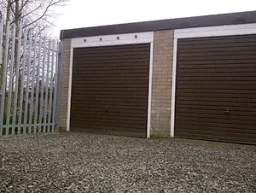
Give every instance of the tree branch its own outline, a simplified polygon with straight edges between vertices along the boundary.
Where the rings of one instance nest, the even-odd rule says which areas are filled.
[[[57,5],[60,3],[65,2],[62,0],[56,0],[58,1],[51,0],[50,2],[46,7],[44,11],[41,16],[36,19],[32,22],[24,26],[24,28],[33,24],[37,22],[43,18],[44,16],[45,18],[45,16],[48,11],[52,6]]]

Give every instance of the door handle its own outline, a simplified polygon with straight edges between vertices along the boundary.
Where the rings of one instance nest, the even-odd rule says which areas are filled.
[[[226,108],[225,114],[227,115],[230,114],[229,108]]]

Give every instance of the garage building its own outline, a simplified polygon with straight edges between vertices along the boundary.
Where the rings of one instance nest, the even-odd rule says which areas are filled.
[[[256,144],[256,11],[194,17],[124,24],[64,30],[61,31],[62,49],[62,66],[60,118],[61,127],[68,131],[73,131],[141,137],[176,137],[241,143]]]

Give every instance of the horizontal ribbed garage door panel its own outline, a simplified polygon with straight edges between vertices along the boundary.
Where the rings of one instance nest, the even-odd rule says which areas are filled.
[[[97,116],[97,119],[92,117],[88,116],[87,122],[90,123],[90,121],[100,121],[98,120],[105,118],[104,122],[103,124],[102,122],[103,127],[106,123],[112,123],[125,124],[131,126],[137,126],[135,125],[139,124],[138,128],[140,128],[142,125],[144,127],[147,122],[145,121],[144,124],[141,124],[145,119],[145,117],[130,117],[126,116],[121,118],[123,119],[116,119],[114,116],[116,116],[116,113],[113,117],[113,113],[112,116],[110,113],[111,117],[110,116],[106,118],[105,117],[105,115]],[[74,121],[86,121],[82,118],[75,118]]]
[[[108,108],[108,112],[116,112],[119,110],[120,111],[122,110],[125,115],[125,113],[129,114],[129,111],[132,111],[132,109],[134,114],[134,111],[142,111],[146,110],[146,108],[138,106],[140,105],[138,104],[137,104],[131,103],[133,104],[119,105],[107,105],[109,106],[103,105],[95,107],[93,105],[89,105],[85,104],[86,105],[81,105],[81,107],[78,107],[77,110],[85,110],[90,111],[93,107],[95,111],[104,112],[106,108],[107,110]],[[139,107],[131,107],[129,106],[134,106],[136,105]],[[137,116],[137,113],[136,114],[133,116]],[[78,103],[73,103],[76,104],[78,105]],[[138,113],[139,115],[140,113],[138,112]],[[107,113],[109,114],[111,113]],[[120,115],[119,113],[118,115]],[[131,114],[131,112],[130,113]]]
[[[188,125],[193,124],[193,126],[200,125],[206,125],[208,130],[209,128],[209,126],[215,126],[217,127],[216,130],[223,131],[224,131],[228,128],[238,129],[243,131],[246,130],[251,130],[252,133],[254,133],[255,126],[254,124],[254,120],[248,121],[250,120],[246,120],[246,125],[242,124],[244,123],[237,124],[237,122],[231,114],[229,119],[224,118],[220,119],[206,118],[202,119],[201,117],[192,117],[194,116],[188,117],[177,117],[177,124],[182,125]],[[188,118],[190,118],[190,121],[187,121]],[[197,129],[200,130],[200,129],[201,128]],[[201,129],[204,130],[206,129]],[[235,131],[234,129],[233,132]],[[241,116],[240,118],[242,118]]]
[[[126,50],[122,52],[121,50],[117,51],[115,51],[115,56],[113,59],[113,52],[109,53],[101,53],[101,57],[99,59],[97,53],[89,53],[85,54],[81,53],[80,54],[76,53],[75,57],[88,57],[88,61],[91,61],[96,63],[98,61],[119,61],[117,60],[121,58],[124,59],[136,59],[142,61],[146,59],[144,58],[139,57],[142,55],[149,56],[149,53],[144,53],[148,50],[146,49],[142,49],[144,50],[134,50],[134,52],[130,52]],[[78,60],[74,60],[74,62],[80,62],[80,63],[82,62]],[[95,60],[93,60],[92,56],[95,56]],[[105,58],[104,60],[102,59]]]
[[[213,108],[218,107],[222,107],[222,109],[226,109],[226,107],[232,107],[237,110],[240,109],[252,110],[256,109],[256,105],[252,103],[244,101],[245,102],[240,103],[236,102],[235,99],[232,101],[227,102],[215,101],[209,101],[211,100],[205,101],[193,101],[191,98],[190,100],[182,101],[181,100],[177,101],[178,105],[184,106],[185,105],[197,106],[202,108],[206,108],[208,106],[213,106]]]
[[[228,53],[233,52],[242,52],[249,51],[256,52],[251,49],[253,49],[255,45],[249,46],[248,45],[244,46],[235,47],[231,46],[226,46],[221,44],[221,45],[217,47],[219,48],[215,50],[214,53],[220,53],[220,54],[228,52]],[[184,47],[179,47],[183,50],[182,54],[194,53],[196,54],[199,52],[197,51],[202,51],[206,54],[208,53],[212,53],[212,48],[210,47],[204,47],[202,44],[202,48],[192,49],[189,46],[188,48]],[[196,44],[192,46],[199,46]]]
[[[105,105],[103,104],[108,104],[108,107],[119,108],[123,108],[121,107],[128,109],[147,109],[144,107],[140,107],[140,103],[141,102],[130,102],[126,101],[128,102],[113,101],[115,102],[111,101],[96,101],[101,104],[98,105],[98,106],[100,110],[103,106],[105,109]],[[85,102],[83,106],[90,107],[94,107],[90,102],[89,104],[89,100],[86,104]],[[145,100],[141,103],[145,105],[146,103],[144,102]],[[79,104],[78,102],[74,102],[74,104]],[[135,105],[139,105],[138,107],[135,107]],[[99,105],[102,104],[101,106]]]
[[[140,56],[144,55],[142,53],[136,53],[141,55],[130,56],[125,54],[126,55],[120,56],[117,58],[107,58],[103,60],[100,58],[95,58],[95,60],[91,59],[93,58],[89,59],[88,57],[88,62],[92,62],[90,63],[95,64],[99,62],[103,62],[102,63],[104,66],[107,62],[115,64],[121,59],[123,60],[123,62],[126,60],[130,59],[135,60],[144,61],[146,60],[141,60]],[[76,63],[78,62],[74,61],[74,65],[82,64],[80,63],[82,62]],[[145,56],[149,57],[148,53],[146,56],[145,54]],[[108,57],[114,57],[112,56],[114,55],[110,56]]]
[[[239,137],[243,138],[244,137],[250,140],[254,140],[253,136],[253,132],[252,130],[242,129],[238,130],[234,128],[230,127],[225,130],[219,130],[220,126],[218,125],[214,126],[216,127],[210,125],[202,124],[200,125],[195,123],[196,128],[188,132],[192,133],[190,134],[195,136],[198,135],[204,135],[208,134],[209,136],[210,137],[214,138],[216,137],[223,136],[223,138],[228,137],[235,137],[233,138]],[[186,129],[189,125],[184,125],[186,124],[182,125],[179,131],[179,134],[188,134],[188,133]],[[207,125],[205,126],[209,129],[205,130],[202,130],[196,129],[202,127],[203,125]],[[231,129],[234,132],[230,132]],[[184,130],[182,127],[182,126],[184,126]],[[235,140],[234,138],[233,141]],[[191,138],[190,136],[189,138]]]
[[[256,98],[252,96],[250,97],[252,98],[243,98],[240,94],[240,97],[236,96],[229,97],[229,95],[226,95],[226,97],[221,97],[216,95],[215,97],[209,97],[205,96],[205,97],[202,95],[198,96],[194,96],[189,93],[188,92],[187,96],[186,96],[179,95],[179,101],[183,102],[184,100],[188,101],[190,100],[186,100],[188,95],[190,97],[191,101],[203,102],[226,102],[226,103],[231,101],[235,101],[237,103],[244,103],[246,100],[246,103],[253,103],[250,105],[254,105],[255,102],[256,104]],[[256,108],[256,105],[255,106]]]
[[[232,110],[233,109],[238,113],[239,111],[244,112],[256,112],[256,109],[254,108],[250,108],[250,106],[249,105],[245,106],[240,106],[239,108],[237,104],[237,106],[233,106],[225,105],[225,106],[221,104],[220,105],[216,105],[216,103],[214,104],[209,104],[210,102],[209,103],[204,105],[194,104],[182,104],[182,102],[176,102],[181,104],[177,104],[177,107],[187,109],[189,111],[191,109],[197,109],[201,110],[199,109],[210,110],[222,110],[227,108],[231,108],[232,106]],[[246,104],[245,102],[244,104]]]
[[[182,120],[180,119],[187,119],[189,116],[192,120],[194,118],[198,118],[204,120],[205,118],[208,119],[213,119],[211,120],[215,121],[219,120],[223,118],[223,113],[221,113],[218,111],[216,111],[212,113],[207,112],[207,110],[203,113],[195,113],[191,114],[191,112],[184,113],[179,115],[180,116],[175,118]],[[245,113],[244,115],[242,111],[240,114],[235,114],[233,113],[231,117],[232,119],[229,118],[228,120],[231,122],[233,122],[232,118],[233,119],[242,119],[246,121],[254,121],[254,118],[252,117],[248,117]]]
[[[99,65],[99,61],[95,60],[89,62],[94,65],[90,66],[81,66],[81,68],[88,69],[105,69],[111,65],[116,66],[118,68],[124,68],[128,66],[128,65],[132,67],[132,66],[136,66],[142,62],[148,61],[146,59],[138,58],[133,58],[135,59],[129,58],[129,60],[117,61],[119,60],[108,60],[100,61],[104,65]],[[83,64],[84,63],[80,61],[76,61],[75,66]],[[123,64],[122,66],[118,66],[117,64]],[[146,66],[142,64],[141,67],[145,67]]]
[[[122,80],[128,78],[132,79],[134,77],[133,81],[134,80],[144,80],[148,78],[149,77],[143,76],[141,75],[144,74],[148,71],[130,72],[131,74],[127,74],[128,72],[127,73],[123,72],[118,73],[116,70],[115,72],[111,73],[108,74],[107,71],[104,75],[104,73],[100,73],[94,76],[93,75],[92,73],[88,74],[89,75],[84,78],[84,81],[86,81],[90,78],[95,79],[99,78],[103,80],[111,80],[113,81],[115,77]],[[82,77],[78,77],[78,82],[80,78],[80,82],[81,81],[83,74],[81,73],[75,73],[77,74],[81,76]]]
[[[191,79],[193,80],[186,80],[188,81],[181,80],[181,83],[187,85],[214,85],[212,86],[217,85],[221,85],[219,84],[226,85],[237,85],[241,86],[250,84],[252,82],[249,80],[243,80],[237,81],[239,80],[233,80],[230,82],[231,81],[219,80],[211,81],[211,80],[206,82],[204,81],[199,80],[195,80]],[[242,87],[239,89],[243,89]]]
[[[237,136],[237,134],[234,138],[234,136],[229,136],[229,135],[225,133],[221,133],[220,135],[212,135],[211,133],[203,134],[193,130],[190,132],[183,132],[178,135],[183,135],[183,138],[195,139],[206,140],[226,142],[228,142],[243,143],[248,144],[248,140],[249,141],[255,140],[251,138],[246,138],[246,136],[241,135]],[[238,142],[236,139],[238,137],[240,138]]]
[[[111,98],[106,98],[103,100],[100,95],[95,97],[92,95],[88,95],[87,98],[88,100],[83,103],[86,104],[91,104],[90,100],[96,100],[98,102],[108,102],[108,103],[112,102],[117,105],[119,104],[136,103],[146,103],[146,100],[144,100],[148,97],[138,98],[137,97],[133,98],[127,97],[123,96],[125,97],[120,97],[120,95],[116,96],[116,98],[111,96]],[[75,99],[74,102],[75,103],[76,103]]]
[[[240,72],[242,73],[237,72],[239,73],[233,72],[231,71],[229,74],[225,73],[219,73],[209,72],[205,73],[195,72],[190,74],[190,77],[208,77],[212,76],[213,77],[223,77],[227,76],[237,78],[238,76],[241,77],[254,77],[256,76],[256,72],[246,73]],[[180,77],[188,77],[187,74],[181,74]]]
[[[202,89],[202,88],[199,90],[188,88],[190,89],[186,88],[182,89],[181,87],[180,92],[183,93],[206,93],[204,94],[208,93],[213,94],[211,93],[216,93],[216,90],[206,89]],[[251,91],[249,90],[240,90],[236,91],[238,90],[228,89],[230,90],[226,89],[219,89],[218,91],[220,95],[220,93],[227,94],[237,94],[241,95],[241,93],[244,97],[244,93],[245,94],[251,94]],[[250,96],[252,95],[248,95]]]
[[[256,46],[256,35],[245,35],[241,36],[232,36],[182,39],[178,40],[177,71],[175,119],[175,136],[199,139],[248,143],[256,144]]]
[[[126,93],[128,94],[122,93],[124,95],[117,95],[118,93],[117,91],[116,94],[111,92],[103,92],[105,93],[99,92],[95,92],[93,93],[88,93],[87,98],[88,96],[88,101],[92,99],[98,100],[102,101],[102,95],[106,95],[106,94],[111,98],[114,100],[120,100],[118,99],[126,100],[126,101],[130,99],[144,99],[144,100],[148,98],[145,96],[138,96],[137,94],[137,96],[134,94],[132,94],[128,92]],[[77,97],[75,98],[79,99],[79,96],[75,96],[75,97],[72,97],[74,98]],[[142,95],[142,92],[140,92],[139,95]],[[105,99],[108,100],[108,98]],[[94,97],[96,98],[93,98]]]
[[[107,47],[109,46],[105,47],[106,46],[98,47],[91,47],[94,49],[90,50],[86,49],[88,48],[81,48],[81,49],[76,51],[76,55],[80,55],[78,54],[85,56],[94,55],[98,56],[98,53],[101,52],[101,56],[113,55],[113,51],[115,54],[115,56],[118,56],[122,54],[131,55],[134,53],[139,52],[147,51],[149,49],[143,46],[135,45],[129,45],[129,47],[121,47],[116,46],[116,48],[112,47],[111,50],[105,48],[109,48]],[[145,53],[143,54],[147,54],[149,53]],[[86,50],[86,52],[83,51]]]
[[[119,99],[122,96],[123,99],[126,99],[126,97],[137,98],[143,98],[147,99],[147,97],[143,96],[139,96],[137,95],[142,95],[146,93],[144,92],[142,92],[136,91],[137,96],[133,93],[132,93],[129,91],[122,91],[122,94],[118,95],[119,91],[112,92],[108,91],[102,92],[103,91],[98,91],[96,92],[88,92],[88,96],[96,96],[96,98],[102,96],[104,97],[104,95],[108,95],[110,97],[114,99],[118,97]],[[79,98],[82,95],[77,95],[79,96],[75,96]]]
[[[191,56],[185,56],[181,57],[180,61],[182,62],[188,60],[193,61],[197,61],[212,60],[210,61],[221,60],[223,61],[228,60],[237,60],[241,59],[240,55],[236,55],[222,56],[208,55],[196,56],[194,57],[192,53]],[[245,55],[244,58],[246,60],[252,60],[256,59],[256,56],[251,54],[249,55]]]
[[[253,48],[256,43],[255,39],[254,41],[245,42],[235,43],[224,43],[224,42],[217,44],[204,44],[202,43],[186,45],[186,43],[182,45],[181,41],[179,47],[179,48],[184,50],[184,54],[185,53],[190,49],[199,49],[197,50],[202,51],[204,50],[209,51],[210,48],[213,49],[217,50],[219,48],[226,48],[241,47],[243,48],[248,46]]]
[[[130,65],[128,62],[130,61],[127,61],[127,63],[121,63],[125,65],[120,66],[120,63],[119,66],[115,67],[115,70],[122,71],[120,72],[124,71],[124,72],[128,70],[132,72],[135,72],[139,70],[143,71],[148,69],[147,68],[146,66],[137,65],[142,61],[138,61],[138,64]],[[112,71],[114,69],[110,68],[106,63],[106,65],[102,67],[103,66],[99,67],[101,66],[88,67],[84,66],[85,67],[81,67],[79,68],[87,71],[93,71],[98,70],[99,72],[103,72],[107,73]],[[76,71],[78,72],[81,71],[77,69]]]
[[[149,68],[150,50],[150,44],[138,44],[134,45],[106,46],[102,47],[74,48],[73,65],[72,98],[71,113],[71,130],[97,133],[129,135],[136,136],[146,137],[147,125],[148,95]]]
[[[236,44],[236,45],[239,44],[247,43],[247,44],[244,45],[250,45],[249,43],[254,42],[256,42],[255,35],[256,34],[251,34],[253,35],[239,36],[228,36],[216,37],[194,38],[184,39],[180,39],[179,42],[181,46],[196,45],[201,45],[206,47],[209,46],[215,46],[220,45],[220,47],[224,45],[228,47],[228,46]]]
[[[202,68],[192,68],[194,69],[190,68],[183,68],[183,72],[184,74],[189,73],[187,74],[196,73],[215,73],[222,74],[222,73],[226,75],[228,74],[226,73],[233,75],[231,74],[240,73],[251,72],[251,69],[253,68],[240,68],[232,69],[232,72],[230,72],[230,68],[223,68],[225,67],[218,68],[218,66],[216,66],[216,68],[211,69],[207,68],[203,69],[201,69],[205,67],[202,66]],[[255,66],[253,67],[256,67],[256,63]]]
[[[111,85],[128,85],[132,83],[138,85],[136,84],[140,84],[144,83],[145,79],[144,81],[144,78],[140,80],[130,80],[130,81],[126,79],[119,79],[118,82],[113,79],[112,80],[108,79],[108,83]],[[100,79],[96,80],[95,79],[89,80],[89,79],[83,83],[80,83],[78,80],[77,84],[79,85],[79,84],[81,85],[85,83],[85,82],[87,83],[91,83],[100,84],[105,82],[106,80],[103,79],[99,80]],[[78,87],[80,86],[75,85]]]
[[[222,38],[218,37],[214,37],[198,38],[180,39],[179,42],[180,43],[179,46],[187,47],[188,46],[202,46],[207,47],[211,46],[216,47],[223,47],[224,45],[227,47],[235,45],[243,46],[242,45],[246,46],[250,46],[250,43],[255,43],[256,41],[254,33],[251,37],[247,38],[241,37],[243,36],[237,37],[239,36],[232,36],[235,38],[230,38],[230,36],[223,36]],[[226,38],[228,37],[228,39]],[[214,39],[215,38],[217,39]]]
[[[255,56],[256,52],[256,51],[252,50],[254,49],[252,48],[249,50],[244,50],[246,51],[240,50],[233,51],[235,50],[230,51],[226,51],[210,52],[205,52],[205,51],[201,53],[189,53],[183,52],[179,55],[182,57],[184,57],[184,58],[193,56],[193,58],[209,57],[210,56],[211,56],[213,60],[215,57],[220,58],[221,58],[225,56],[224,60],[227,57],[234,57],[233,53],[242,54],[243,54],[246,60],[247,56],[249,59],[254,56]]]
[[[117,114],[118,113],[118,115],[122,117],[122,116],[126,117],[122,119],[122,123],[125,120],[129,122],[130,123],[137,122],[135,123],[140,122],[142,122],[140,121],[145,120],[146,116],[143,114],[139,114],[136,116],[133,115],[135,114],[129,113],[131,114],[127,113],[126,114],[122,112],[117,113],[119,112],[114,111],[116,112],[108,112],[108,114],[112,116],[116,116]],[[104,116],[105,112],[99,111],[95,111],[91,112],[92,111],[88,112],[87,119],[88,122],[93,121],[91,120],[97,121],[99,117],[100,118],[106,117]],[[72,120],[83,120],[81,119],[85,120],[82,118],[75,118]],[[110,120],[112,119],[108,119],[106,120]],[[114,120],[116,120],[115,118]]]
[[[255,81],[256,79],[256,77],[251,76],[243,77],[221,76],[223,77],[217,76],[219,77],[213,76],[206,77],[200,76],[196,77],[192,76],[189,77],[185,76],[184,77],[180,77],[179,80],[182,81]]]
[[[252,89],[256,89],[256,85],[241,84],[237,85],[232,84],[228,85],[223,84],[220,82],[218,86],[217,82],[215,85],[208,84],[210,85],[201,85],[197,83],[198,84],[194,84],[184,85],[180,86],[181,89],[205,89],[212,90],[210,89],[216,90],[220,90],[224,89],[229,90],[237,89],[238,91],[238,92],[241,91],[246,90],[246,91],[251,88]],[[242,87],[238,87],[239,86],[240,86]],[[239,90],[238,89],[239,88]]]
[[[217,132],[206,131],[192,130],[189,132],[186,131],[188,130],[181,130],[180,133],[180,135],[184,135],[182,136],[186,138],[199,139],[210,140],[219,141],[223,141],[241,143],[247,143],[248,145],[248,141],[253,141],[256,139],[250,134],[244,134],[232,132],[228,131],[219,133]],[[208,128],[213,130],[216,128]],[[236,138],[239,138],[239,141],[236,140]],[[230,130],[233,130],[231,127]],[[219,128],[218,126],[217,128]]]
[[[242,95],[238,93],[234,93],[231,95],[227,93],[212,93],[214,92],[210,93],[211,94],[211,98],[218,98],[222,99],[222,98],[226,99],[233,98],[246,99],[244,100],[249,99],[253,99],[256,97],[253,95]],[[192,93],[190,92],[182,92],[184,93],[179,93],[179,97],[190,97],[209,98],[209,93],[197,92]]]

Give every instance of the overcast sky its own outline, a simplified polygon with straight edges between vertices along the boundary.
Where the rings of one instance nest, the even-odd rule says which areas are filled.
[[[57,15],[56,14],[55,25],[52,30],[54,36],[58,37],[61,29],[66,29],[82,27],[102,25],[133,22],[152,20],[184,17],[202,15],[247,11],[256,10],[256,0],[69,0],[66,6],[54,8]]]

